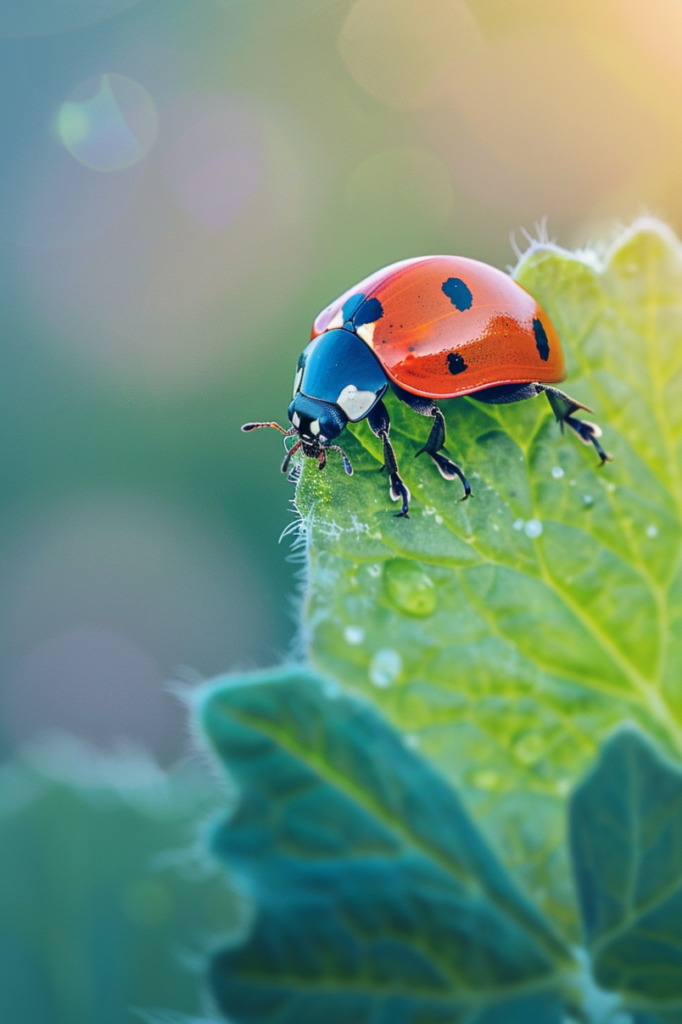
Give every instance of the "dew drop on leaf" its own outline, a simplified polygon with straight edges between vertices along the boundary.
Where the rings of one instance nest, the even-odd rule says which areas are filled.
[[[551,474],[554,479],[561,479],[564,475],[564,470],[560,466],[556,466],[552,469]]]
[[[385,586],[387,595],[394,606],[407,614],[419,617],[430,616],[435,610],[437,602],[437,591],[432,579],[414,562],[403,558],[393,558],[386,563],[384,575]]]
[[[540,757],[544,750],[544,742],[541,735],[531,733],[525,735],[516,742],[513,747],[513,751],[516,757],[524,764],[530,765],[536,762]]]
[[[398,652],[392,649],[384,648],[376,652],[371,662],[369,672],[370,681],[376,686],[380,688],[386,688],[396,681],[400,674],[402,669],[402,660]]]
[[[526,535],[527,536],[532,539],[539,537],[543,531],[542,523],[536,519],[530,519],[525,524],[523,528]]]
[[[363,628],[355,625],[349,625],[344,630],[344,638],[347,643],[354,646],[361,644],[365,636],[365,632]]]

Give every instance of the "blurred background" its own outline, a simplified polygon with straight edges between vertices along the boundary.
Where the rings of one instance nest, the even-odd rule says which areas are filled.
[[[568,248],[611,236],[614,226],[648,210],[682,229],[682,6],[674,0],[371,0],[1,0],[0,13],[0,752],[5,760],[3,815],[12,822],[14,887],[29,842],[63,842],[70,818],[44,810],[68,798],[89,821],[70,835],[120,833],[117,814],[135,814],[77,744],[86,740],[101,758],[126,747],[132,790],[159,783],[152,764],[130,752],[142,746],[165,770],[182,760],[188,748],[184,710],[168,690],[168,680],[197,680],[227,669],[268,665],[286,653],[292,641],[296,565],[287,561],[291,487],[278,472],[283,450],[274,432],[243,436],[238,427],[247,419],[285,418],[296,361],[318,309],[382,264],[430,252],[463,253],[503,267],[514,261],[510,232],[520,241],[546,217],[549,235]],[[15,981],[31,958],[50,961],[40,1019],[59,1020],[53,986],[65,969],[49,959],[76,927],[67,914],[46,952],[27,923],[22,940],[31,951],[5,960]],[[134,899],[135,878],[114,905],[120,943],[130,946],[129,929],[158,927],[159,896]],[[124,1006],[156,995],[121,993],[96,1005],[69,1003],[63,1020],[132,1020]],[[36,900],[57,885],[45,855],[46,890],[38,897],[33,873],[21,883]],[[95,779],[86,793],[69,772],[74,757]],[[8,1021],[34,1020],[17,1002]],[[146,871],[144,842],[130,861]],[[20,910],[7,932],[15,946]]]

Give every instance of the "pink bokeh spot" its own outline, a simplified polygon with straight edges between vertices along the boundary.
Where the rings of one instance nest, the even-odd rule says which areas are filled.
[[[262,174],[258,153],[252,145],[244,144],[205,156],[196,162],[177,185],[177,198],[193,219],[211,229],[221,229],[227,227],[245,207],[258,188]]]
[[[265,157],[263,149],[262,127],[247,109],[221,109],[207,113],[178,136],[167,154],[166,161],[167,180],[175,200],[194,221],[209,229],[218,231],[226,228],[242,213],[263,186]]]

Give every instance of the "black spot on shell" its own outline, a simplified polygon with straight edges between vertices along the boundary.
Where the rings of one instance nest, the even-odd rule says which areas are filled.
[[[451,374],[456,375],[463,372],[467,369],[467,365],[464,360],[464,359],[460,353],[449,353],[447,356],[448,369]]]
[[[383,308],[379,300],[375,298],[370,298],[362,304],[353,318],[355,328],[378,321],[383,315]]]
[[[472,292],[463,280],[454,277],[446,280],[442,286],[442,290],[456,308],[460,311],[464,311],[471,308],[473,299]]]
[[[549,342],[543,325],[539,318],[533,319],[533,330],[536,342],[536,346],[541,359],[544,361],[548,360],[550,352]]]

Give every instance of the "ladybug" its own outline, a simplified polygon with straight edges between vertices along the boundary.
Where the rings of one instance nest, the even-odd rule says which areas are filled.
[[[246,423],[243,432],[271,426],[289,438],[296,437],[281,466],[287,472],[293,455],[300,450],[324,469],[329,452],[339,452],[348,476],[353,472],[347,455],[335,442],[347,424],[365,420],[383,445],[384,468],[388,469],[391,499],[402,502],[397,517],[408,517],[410,494],[401,477],[390,438],[390,419],[382,398],[389,388],[415,412],[434,420],[427,441],[416,454],[428,453],[445,480],[460,479],[466,500],[472,492],[462,470],[445,450],[445,419],[436,401],[469,395],[481,403],[508,404],[545,394],[562,429],[567,424],[585,444],[593,444],[603,464],[610,458],[598,442],[602,432],[597,425],[575,417],[577,410],[591,411],[552,385],[565,379],[565,362],[559,337],[547,314],[525,289],[500,270],[473,259],[448,255],[419,257],[399,262],[380,270],[343,294],[315,318],[310,342],[298,359],[292,401],[287,412],[292,427],[286,430],[275,422]]]

